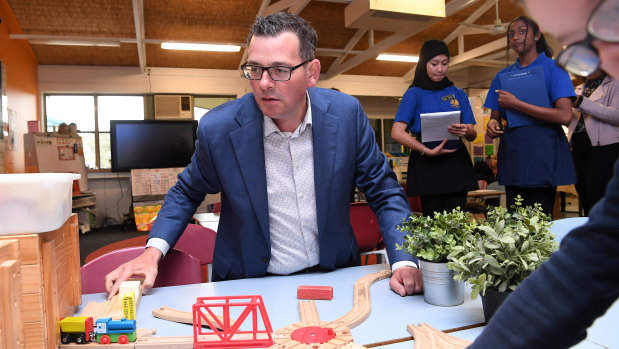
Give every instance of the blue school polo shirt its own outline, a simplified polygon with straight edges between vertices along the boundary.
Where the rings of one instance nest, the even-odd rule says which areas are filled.
[[[411,87],[405,92],[403,96],[395,117],[395,122],[404,122],[408,124],[409,131],[414,134],[419,135],[421,131],[420,120],[420,114],[425,113],[456,111],[461,111],[461,123],[468,124],[475,124],[476,122],[472,112],[468,97],[464,91],[452,85],[440,90],[428,90],[417,87]],[[460,140],[449,140],[444,148],[451,149],[458,148],[464,145]],[[432,148],[441,143],[437,141],[424,143],[427,147]]]

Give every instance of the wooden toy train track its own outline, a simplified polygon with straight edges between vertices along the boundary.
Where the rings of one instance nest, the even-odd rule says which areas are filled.
[[[270,349],[332,349],[336,348],[349,349],[365,349],[361,345],[354,343],[350,330],[365,321],[370,314],[371,306],[369,289],[371,285],[380,280],[390,277],[391,270],[384,270],[361,278],[354,283],[353,307],[351,311],[338,319],[330,322],[326,321],[321,321],[314,301],[299,301],[298,306],[301,321],[277,330],[273,336],[274,342]],[[432,349],[436,348],[453,349],[465,348],[470,342],[450,336],[425,324],[417,326],[409,325],[408,330],[415,339],[414,349]],[[156,337],[151,337],[154,332],[146,331],[141,334],[139,333],[136,341],[127,345],[122,345],[122,348],[142,348],[187,349],[194,348],[194,336]],[[153,315],[167,320],[192,324],[191,313],[179,311],[165,307],[153,311]],[[98,305],[99,309],[90,303],[85,309],[95,313],[100,312],[106,313],[112,308],[110,304]],[[95,345],[91,344],[79,345],[72,343],[61,347],[77,346],[81,347]],[[113,343],[105,347],[117,347]]]
[[[302,348],[312,349],[353,348],[365,348],[354,343],[350,329],[355,327],[361,323],[370,315],[371,307],[369,289],[371,285],[380,280],[387,278],[391,275],[391,271],[385,270],[361,278],[354,285],[353,309],[343,317],[331,322],[321,321],[314,301],[299,301],[299,310],[301,321],[277,330],[274,337],[275,344],[269,348],[275,349]]]

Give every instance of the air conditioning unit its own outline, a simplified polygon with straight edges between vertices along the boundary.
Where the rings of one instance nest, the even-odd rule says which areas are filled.
[[[189,95],[154,95],[154,108],[155,112],[154,115],[156,120],[171,120],[186,119],[193,120],[193,97]]]

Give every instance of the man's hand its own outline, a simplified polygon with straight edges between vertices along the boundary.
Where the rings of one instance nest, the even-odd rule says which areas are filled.
[[[423,283],[421,271],[419,269],[408,266],[402,266],[393,271],[389,284],[390,287],[393,291],[401,296],[412,295],[412,294],[421,293],[423,290]]]
[[[112,298],[118,291],[121,283],[127,280],[133,276],[140,276],[145,278],[142,284],[143,290],[150,289],[153,285],[158,272],[158,263],[162,256],[162,252],[158,249],[153,247],[148,247],[141,255],[130,261],[123,264],[113,271],[106,275],[105,280],[106,291],[108,292],[108,300]]]

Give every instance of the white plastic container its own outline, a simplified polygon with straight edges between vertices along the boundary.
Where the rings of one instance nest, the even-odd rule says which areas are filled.
[[[72,191],[73,181],[80,178],[80,174],[66,173],[30,173],[28,174],[0,174],[0,235],[7,235],[29,233],[38,233],[50,231],[57,229],[70,217],[72,210]]]

